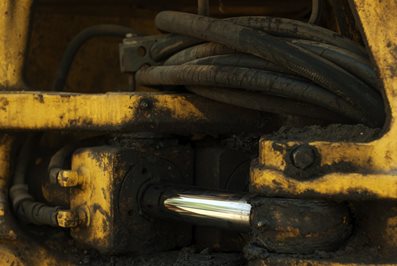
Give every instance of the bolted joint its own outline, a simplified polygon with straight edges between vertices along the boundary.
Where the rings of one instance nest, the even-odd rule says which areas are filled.
[[[59,227],[66,228],[74,228],[80,226],[87,226],[88,224],[88,213],[87,213],[85,208],[81,207],[80,208],[73,210],[58,210],[56,214],[56,218],[57,224]]]
[[[56,215],[56,218],[58,226],[64,228],[72,228],[77,227],[80,223],[81,222],[80,219],[78,212],[77,212],[70,210],[59,210]]]
[[[316,152],[313,147],[312,147],[308,145],[301,145],[297,147],[291,152],[291,160],[294,166],[299,169],[303,170],[308,168],[314,164],[316,160]]]
[[[80,175],[78,171],[68,170],[60,170],[57,175],[57,183],[62,187],[74,187],[82,184],[84,180],[84,178]]]

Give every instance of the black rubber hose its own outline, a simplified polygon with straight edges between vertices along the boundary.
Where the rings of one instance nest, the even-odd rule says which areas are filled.
[[[262,64],[261,69],[266,69],[265,65],[269,65],[269,70],[273,70],[277,68],[277,72],[293,74],[292,72],[260,58],[252,55],[243,54],[229,48],[221,44],[207,42],[207,43],[197,45],[183,50],[173,55],[166,60],[163,65],[197,64],[205,64],[206,61],[209,64],[234,65],[239,66],[251,67],[252,64],[258,66]],[[374,70],[368,60],[349,51],[332,45],[304,40],[291,40],[289,41],[316,54],[336,64],[367,83],[369,85],[376,90],[378,89],[377,78]]]
[[[238,52],[234,50],[229,48],[224,45],[216,43],[207,42],[202,44],[196,45],[180,51],[174,54],[167,59],[164,63],[164,65],[178,65],[183,64],[187,62],[201,58],[206,57],[217,55],[223,55],[227,54],[238,53]]]
[[[323,8],[324,5],[323,0],[312,0],[312,7],[310,16],[308,22],[310,24],[318,24],[321,18],[321,16]]]
[[[260,31],[237,25],[231,22],[179,12],[165,11],[158,14],[156,18],[156,24],[160,29],[193,37],[223,44],[233,49],[252,54],[272,62],[308,79],[340,96],[360,110],[368,120],[378,123],[383,123],[384,119],[383,103],[381,98],[376,92],[363,82],[336,65],[320,57],[297,46]]]
[[[294,74],[270,62],[254,56],[246,54],[227,54],[225,55],[218,55],[201,58],[191,61],[184,63],[186,65],[206,65],[225,66],[229,66],[246,68],[264,70],[273,72],[284,73],[291,75]],[[301,79],[297,76],[293,77],[297,79]]]
[[[198,95],[223,103],[230,104],[249,109],[280,114],[288,115],[301,116],[335,122],[353,122],[349,120],[323,108],[317,106],[280,97],[273,96],[260,93],[256,93],[234,89],[228,88],[197,87],[196,87],[187,86],[186,89]]]
[[[28,187],[26,183],[25,178],[29,162],[30,162],[30,156],[35,139],[36,140],[35,136],[28,138],[24,143],[19,154],[13,180],[13,184],[9,191],[14,211],[19,218],[33,224],[42,225],[58,226],[56,217],[59,207],[48,206],[42,203],[35,201],[33,197],[29,194]]]
[[[48,169],[49,179],[52,184],[56,184],[57,182],[58,173],[63,169],[66,158],[76,149],[77,145],[75,142],[71,144],[66,145],[60,149],[52,156],[48,166]]]
[[[198,5],[197,12],[198,15],[207,16],[209,16],[210,8],[209,0],[197,0]]]
[[[171,55],[189,47],[205,42],[203,40],[195,39],[191,37],[187,36],[180,35],[174,34],[169,34],[164,37],[160,39],[155,43],[154,43],[150,49],[150,55],[155,61],[159,61],[164,60]]]
[[[321,106],[351,119],[366,123],[370,123],[363,114],[341,98],[314,84],[295,79],[290,76],[283,75],[273,72],[246,68],[223,66],[199,65],[182,65],[178,66],[167,66],[149,67],[141,70],[136,73],[137,81],[145,85],[175,85],[198,86],[222,87],[255,91],[305,102]]]
[[[378,87],[376,74],[369,61],[365,58],[344,49],[332,45],[306,40],[290,40],[290,42],[310,51],[330,61],[343,68],[352,74],[364,81],[373,88],[377,90]],[[243,54],[229,48],[221,44],[207,42],[183,50],[169,57],[164,63],[164,65],[178,65],[187,63],[193,61],[197,62],[199,60],[203,58],[210,58],[215,55],[220,55],[235,54],[226,56],[240,67],[243,63],[236,59],[241,58],[244,62],[248,55],[252,58],[251,62],[255,59],[256,63],[260,61],[265,62],[263,59],[250,55]],[[278,71],[285,73],[293,73],[270,62],[265,61],[283,71]],[[210,62],[207,60],[201,60],[201,62]],[[217,58],[216,63],[221,63]]]
[[[262,31],[275,36],[315,41],[330,44],[345,49],[362,56],[367,57],[367,54],[365,48],[335,32],[322,27],[291,19],[283,18],[260,16],[247,16],[243,17],[236,17],[223,19],[226,21],[232,22],[239,25]]]
[[[71,156],[74,151],[81,147],[87,147],[101,145],[105,144],[102,135],[98,135],[90,138],[89,139],[85,138],[66,145],[61,148],[51,157],[48,167],[49,181],[54,184],[58,182],[57,181],[58,173],[65,167],[65,163],[70,156]]]
[[[239,25],[259,30],[264,31],[275,36],[297,39],[309,40],[333,45],[347,50],[360,56],[367,57],[365,49],[354,42],[330,30],[317,26],[298,21],[285,18],[280,18],[260,16],[246,16],[244,17],[236,17],[223,19],[226,21],[232,22]],[[170,35],[154,44],[152,50],[152,57],[157,61],[163,60],[172,54],[187,48],[196,44],[202,43],[204,41],[199,39],[181,35],[171,34]]]
[[[316,54],[330,61],[343,68],[360,79],[364,81],[369,85],[376,90],[380,90],[378,88],[376,72],[367,59],[359,56],[349,51],[332,45],[310,41],[304,40],[292,40],[291,42]]]
[[[10,189],[10,196],[12,200],[13,208],[16,214],[20,219],[32,224],[41,225],[47,225],[56,227],[58,226],[57,219],[57,213],[60,209],[60,207],[55,207],[49,206],[43,203],[35,201],[33,197],[29,194],[28,190],[28,186],[25,184],[21,184],[17,185],[13,185]]]
[[[75,36],[72,40],[68,45],[64,53],[60,63],[57,70],[55,79],[52,88],[53,91],[63,91],[65,86],[66,80],[70,70],[70,68],[75,57],[75,56],[84,43],[92,38],[100,36],[115,37],[125,37],[127,33],[132,33],[134,32],[131,28],[123,26],[117,25],[109,25],[106,24],[102,25],[98,25],[90,27],[85,29]]]

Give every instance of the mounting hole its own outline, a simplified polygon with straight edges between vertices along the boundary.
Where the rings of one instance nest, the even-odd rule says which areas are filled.
[[[137,52],[140,57],[144,57],[146,55],[146,51],[145,47],[141,46],[139,48],[138,46]]]
[[[134,213],[132,209],[130,211],[129,209],[127,213],[129,216],[133,216],[133,212]]]

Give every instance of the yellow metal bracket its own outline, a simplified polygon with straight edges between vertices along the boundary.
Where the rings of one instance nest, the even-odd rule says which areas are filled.
[[[395,26],[397,22],[395,14],[397,10],[397,2],[393,0],[374,1],[354,0],[351,4],[361,25],[366,42],[374,63],[378,69],[379,79],[382,83],[384,90],[384,97],[389,105],[389,121],[381,138],[367,143],[315,141],[311,142],[293,141],[274,141],[264,138],[260,141],[258,162],[253,164],[251,171],[251,190],[271,195],[280,195],[298,197],[334,197],[362,199],[374,198],[397,199],[397,70],[396,64],[397,60],[397,30]],[[322,168],[339,164],[347,164],[360,171],[330,172],[309,180],[299,180],[292,178],[285,172],[288,161],[287,152],[296,145],[309,145],[317,151],[321,159],[320,163]]]

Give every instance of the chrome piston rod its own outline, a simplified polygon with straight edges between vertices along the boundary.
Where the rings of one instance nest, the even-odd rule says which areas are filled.
[[[145,212],[158,218],[172,219],[199,225],[211,226],[229,229],[239,231],[248,231],[250,227],[251,204],[248,202],[248,198],[244,195],[232,194],[199,189],[173,188],[158,186],[151,186],[145,191],[141,205]]]

